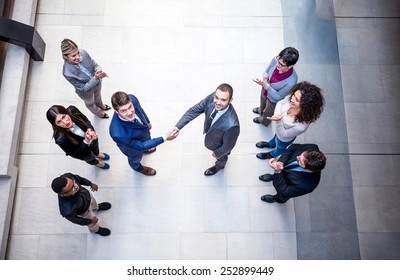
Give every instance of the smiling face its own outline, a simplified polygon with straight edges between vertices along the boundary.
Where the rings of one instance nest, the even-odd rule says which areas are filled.
[[[301,104],[300,103],[302,95],[300,91],[301,90],[298,90],[291,96],[290,101],[290,107],[294,109],[300,109]]]
[[[80,54],[79,49],[75,49],[68,54],[69,55],[64,55],[64,59],[69,63],[73,65],[78,65],[80,62]]]
[[[217,89],[214,96],[214,103],[215,109],[216,111],[220,111],[225,109],[228,107],[232,100],[232,97],[231,99],[228,91],[222,91],[218,89]]]
[[[59,194],[61,196],[66,197],[73,196],[77,191],[78,193],[79,187],[74,180],[70,179],[71,178],[66,178],[67,180],[67,184],[62,190]]]
[[[57,114],[55,120],[55,125],[62,128],[67,128],[67,129],[71,128],[73,124],[72,120],[70,116],[66,114]]]
[[[129,102],[128,104],[120,106],[116,112],[119,116],[121,118],[127,121],[132,121],[135,119],[136,113],[135,115],[135,110],[133,105],[132,102]]]

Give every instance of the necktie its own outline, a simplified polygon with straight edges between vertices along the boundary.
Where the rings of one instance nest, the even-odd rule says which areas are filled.
[[[292,161],[292,162],[284,166],[284,170],[290,170],[303,172],[307,172],[307,170],[306,170],[299,165],[297,161]]]
[[[218,111],[214,109],[214,110],[210,116],[207,120],[205,127],[205,131],[204,131],[205,133],[210,129],[211,125],[212,122],[218,112]]]
[[[134,120],[135,123],[143,124],[143,123],[137,116]]]

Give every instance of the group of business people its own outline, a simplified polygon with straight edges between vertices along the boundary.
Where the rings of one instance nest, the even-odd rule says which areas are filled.
[[[271,152],[256,154],[259,159],[270,159],[269,164],[275,173],[260,176],[260,180],[273,181],[277,195],[266,195],[260,198],[267,202],[285,202],[289,199],[312,191],[319,183],[320,173],[325,163],[325,158],[316,145],[291,145],[297,135],[305,131],[310,123],[316,120],[322,112],[323,99],[319,88],[307,82],[297,84],[297,75],[293,68],[298,58],[298,52],[293,48],[286,48],[270,63],[262,78],[254,79],[262,88],[259,107],[252,110],[259,115],[253,122],[268,126],[271,121],[276,122],[276,134],[269,142],[261,141],[255,145],[260,148],[277,148]],[[173,128],[164,135],[152,138],[150,132],[152,125],[149,118],[136,96],[120,91],[114,93],[111,98],[111,105],[114,111],[109,129],[110,135],[123,154],[127,156],[130,168],[146,176],[156,176],[156,169],[141,164],[143,155],[155,152],[158,145],[176,138],[183,127],[200,115],[205,114],[203,130],[205,137],[204,143],[215,159],[215,164],[204,171],[204,176],[211,176],[224,169],[229,156],[237,141],[240,131],[239,119],[232,104],[233,90],[230,85],[225,83],[220,85],[208,96],[187,110]],[[97,133],[88,118],[74,106],[64,107],[60,105],[53,105],[47,112],[47,119],[52,124],[54,141],[70,156],[85,161],[102,169],[109,169],[110,165],[104,162],[111,157],[106,153],[100,152]],[[64,39],[61,44],[61,49],[64,60],[63,75],[75,88],[76,92],[91,112],[102,119],[110,117],[104,112],[112,108],[103,102],[101,96],[101,87],[102,79],[108,76],[86,51],[81,49],[70,39]],[[97,191],[98,187],[88,179],[70,173],[66,173],[52,180],[52,188],[58,195],[60,214],[75,224],[87,225],[90,231],[105,237],[111,233],[109,229],[99,226],[94,212],[111,209],[111,204],[107,202],[97,204],[92,194],[81,185],[88,185],[92,191]],[[323,165],[316,163],[316,158],[322,159]],[[273,159],[283,153],[278,162]]]
[[[205,177],[213,175],[225,167],[230,153],[234,147],[240,132],[239,120],[232,103],[233,88],[228,84],[220,84],[215,91],[187,111],[172,129],[163,136],[152,138],[150,132],[152,125],[148,116],[136,96],[120,91],[114,93],[111,98],[111,104],[114,111],[108,132],[123,154],[127,156],[130,167],[134,170],[146,176],[156,176],[156,169],[141,164],[143,155],[155,152],[158,145],[176,138],[183,127],[197,117],[204,113],[206,117],[204,124],[205,146],[212,151],[212,155],[215,159],[215,164],[204,172]],[[110,165],[103,161],[110,160],[110,155],[100,151],[97,132],[89,120],[79,109],[74,106],[53,105],[48,109],[46,116],[53,129],[53,137],[56,143],[67,155],[103,169],[109,169]],[[87,179],[75,174],[65,173],[56,178],[52,182],[52,188],[58,195],[60,214],[73,223],[88,226],[89,230],[102,236],[108,236],[111,232],[108,228],[100,227],[95,212],[111,209],[111,204],[107,202],[97,203],[94,197],[83,185],[89,186],[92,191],[98,191],[98,186]],[[101,89],[102,79],[108,76],[84,49],[79,49],[76,43],[69,39],[64,39],[61,43],[61,50],[64,61],[63,75],[74,87],[77,94],[84,102],[87,108],[95,115],[104,119],[110,117],[104,112],[112,108],[102,102]]]

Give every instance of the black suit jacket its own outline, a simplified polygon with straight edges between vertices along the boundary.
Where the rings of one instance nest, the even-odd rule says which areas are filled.
[[[305,172],[297,171],[289,169],[285,169],[280,173],[274,173],[273,185],[277,192],[274,198],[281,202],[285,202],[291,198],[307,194],[312,192],[318,185],[320,181],[321,173],[320,171],[316,172]],[[278,160],[285,165],[297,160],[296,157],[303,153],[304,151],[309,150],[314,150],[319,151],[318,145],[312,144],[293,144],[288,147]]]
[[[55,143],[60,146],[63,151],[68,155],[75,158],[82,159],[86,156],[92,152],[89,146],[83,142],[84,138],[74,134],[67,129],[64,129],[65,133],[76,140],[79,144],[74,144],[66,135],[62,133],[57,131],[54,136]],[[94,129],[91,123],[84,114],[81,113],[76,107],[71,105],[67,109],[70,113],[72,115],[79,117],[83,120],[84,124],[74,123],[81,128],[85,133],[89,128],[93,130]],[[92,141],[91,145],[94,145],[98,144],[98,139]]]
[[[205,135],[205,145],[208,149],[212,150],[217,158],[228,155],[234,147],[237,141],[240,131],[239,119],[232,104],[230,104],[228,110],[210,127],[208,131],[204,131]],[[206,129],[207,118],[209,117],[214,109],[214,92],[188,110],[177,123],[176,127],[180,130],[188,123],[197,117],[201,114],[205,113],[204,130]]]

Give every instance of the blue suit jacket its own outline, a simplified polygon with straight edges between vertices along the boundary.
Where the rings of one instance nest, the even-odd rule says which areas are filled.
[[[136,116],[139,117],[143,124],[138,123],[129,121],[125,121],[121,119],[115,111],[110,125],[109,131],[110,135],[120,149],[125,155],[129,157],[142,156],[144,151],[149,149],[155,147],[164,142],[164,139],[161,137],[151,139],[150,132],[148,126],[150,122],[149,119],[140,104],[137,98],[129,93],[129,95],[135,110]]]

